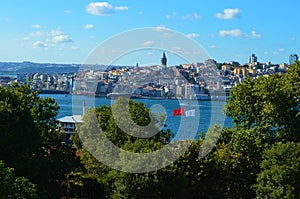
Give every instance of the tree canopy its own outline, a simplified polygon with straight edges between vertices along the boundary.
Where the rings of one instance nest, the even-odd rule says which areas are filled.
[[[67,174],[77,168],[79,163],[75,155],[75,150],[70,146],[62,144],[63,133],[57,130],[56,122],[56,118],[59,108],[53,98],[41,98],[36,91],[32,91],[29,86],[13,84],[11,87],[0,87],[0,145],[2,146],[0,152],[0,159],[11,168],[13,168],[17,180],[22,179],[20,182],[28,183],[22,177],[37,185],[38,195],[43,198],[56,198],[63,195],[64,186],[62,185],[66,179]]]
[[[264,151],[263,156],[263,160],[261,163],[261,171],[257,178],[257,182],[254,186],[256,193],[256,198],[299,198],[300,196],[300,143],[287,142],[287,143],[278,142],[268,150]]]
[[[112,106],[101,106],[88,110],[83,118],[84,123],[78,128],[76,134],[72,138],[73,146],[66,145],[61,143],[63,134],[57,130],[56,118],[59,108],[53,99],[40,97],[36,92],[30,90],[28,86],[13,85],[8,88],[0,87],[0,142],[1,146],[0,155],[0,197],[9,198],[122,198],[294,198],[300,198],[299,146],[300,126],[300,61],[289,66],[286,74],[278,74],[253,79],[249,78],[232,88],[225,110],[226,115],[232,118],[234,126],[230,128],[224,128],[219,135],[221,127],[215,126],[201,135],[199,140],[172,140],[172,131],[160,127],[164,126],[164,115],[155,115],[142,103],[120,97]],[[108,165],[105,161],[114,163],[118,166],[126,161],[125,151],[136,153],[156,152],[171,144],[176,144],[183,147],[172,148],[168,157],[175,157],[180,154],[177,159],[163,168],[147,172],[133,173],[121,171]],[[135,166],[140,167],[149,167],[157,163],[155,159],[147,165],[143,165],[143,159],[136,159],[133,163],[124,166],[129,169]],[[198,155],[207,147],[213,150],[204,157]],[[115,151],[114,147],[102,141],[106,139],[124,151]],[[96,144],[103,144],[103,150],[98,149]],[[182,155],[181,151],[184,146],[189,146]],[[103,161],[97,160],[97,155],[104,157]],[[115,157],[110,155],[112,151],[117,152]]]

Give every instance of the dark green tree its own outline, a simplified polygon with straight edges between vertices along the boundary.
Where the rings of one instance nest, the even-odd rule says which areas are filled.
[[[255,197],[255,191],[252,186],[255,183],[257,176],[261,169],[260,164],[263,159],[262,155],[264,150],[269,149],[274,143],[282,141],[283,142],[292,141],[299,142],[300,123],[299,110],[299,90],[300,64],[298,61],[296,64],[290,66],[286,74],[281,75],[277,74],[266,77],[260,77],[255,80],[248,78],[242,83],[234,87],[231,91],[228,102],[225,107],[225,113],[232,118],[235,125],[228,137],[230,142],[218,144],[218,149],[215,153],[216,157],[223,179],[226,179],[223,192],[227,194],[227,197],[233,198],[236,197],[240,198]]]
[[[79,161],[76,160],[75,151],[72,147],[62,144],[63,133],[57,131],[56,118],[59,108],[54,100],[50,98],[41,98],[37,92],[32,90],[27,86],[14,84],[10,87],[4,88],[0,86],[0,143],[2,147],[0,151],[0,159],[4,160],[8,166],[14,168],[17,176],[24,176],[32,182],[36,184],[41,198],[56,198],[60,197],[64,194],[65,190],[64,186],[67,174],[79,166]]]
[[[100,143],[101,138],[100,134],[95,133],[95,129],[101,129],[109,140],[122,149],[136,153],[144,153],[154,151],[160,149],[163,145],[167,143],[171,136],[170,130],[160,130],[159,127],[162,126],[163,116],[159,115],[153,115],[147,107],[143,103],[137,102],[123,98],[118,98],[112,107],[102,106],[95,109],[89,109],[83,118],[84,122],[77,134],[72,138],[76,146],[81,152],[80,158],[85,168],[84,175],[90,178],[95,179],[99,182],[99,186],[104,186],[107,197],[118,198],[145,198],[169,196],[174,195],[171,191],[171,187],[181,183],[181,177],[175,173],[175,169],[171,170],[165,170],[166,175],[162,175],[162,171],[139,174],[126,173],[112,169],[98,161],[93,155],[101,153],[102,157],[111,152],[110,146],[103,147],[105,151],[98,151],[96,146]],[[131,134],[144,132],[144,130],[157,131],[156,135],[146,139],[133,136]],[[119,159],[109,156],[106,161],[121,161],[120,164],[122,164],[122,157]],[[167,182],[172,180],[177,182],[168,187]],[[161,184],[163,180],[164,179],[166,185]],[[124,126],[119,127],[121,123]],[[126,165],[129,167],[132,165]]]
[[[21,198],[30,198],[34,199],[39,198],[36,184],[31,183],[29,180],[23,177],[17,177],[14,172],[13,168],[6,167],[6,165],[1,159],[0,161],[0,198],[6,198],[10,199]]]
[[[225,111],[228,116],[230,116],[237,127],[242,128],[249,129],[255,126],[260,128],[267,133],[270,139],[275,139],[279,141],[300,141],[300,125],[299,108],[300,98],[299,100],[300,92],[299,86],[300,78],[300,63],[296,62],[294,65],[290,65],[287,71],[287,74],[282,75],[278,74],[271,75],[267,77],[260,77],[255,80],[248,78],[242,83],[233,88],[232,88]]]
[[[261,166],[262,171],[258,175],[257,182],[254,186],[256,193],[256,198],[296,198],[300,198],[300,143],[295,143],[291,142],[283,143],[279,142],[263,153],[263,160]]]

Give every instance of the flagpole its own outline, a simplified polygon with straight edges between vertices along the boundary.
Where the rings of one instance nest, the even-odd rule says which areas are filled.
[[[183,135],[183,140],[185,140],[186,128],[186,119],[185,108],[184,110],[184,116],[183,114],[184,122],[183,120],[184,124]]]
[[[195,129],[196,133],[195,140],[197,139],[198,129],[197,126],[199,125],[196,125],[196,112],[195,110],[194,123],[194,129],[196,126],[197,129]]]
[[[186,121],[186,117],[187,119],[186,114],[184,114],[184,121],[185,119],[184,124],[184,139],[186,139],[186,122],[187,120]]]

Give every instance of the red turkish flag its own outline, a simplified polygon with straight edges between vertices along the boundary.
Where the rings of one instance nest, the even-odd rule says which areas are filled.
[[[173,116],[184,116],[184,108],[180,108],[178,109],[174,109],[173,112]]]

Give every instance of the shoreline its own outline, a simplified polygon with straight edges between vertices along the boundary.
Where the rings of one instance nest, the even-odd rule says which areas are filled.
[[[69,91],[61,90],[34,90],[39,92],[39,94],[56,94],[69,95],[86,96],[100,98],[105,98],[115,100],[119,97],[121,96],[132,99],[142,99],[161,100],[184,100],[203,101],[227,101],[227,95],[226,97],[221,95],[220,96],[214,95],[207,95],[207,98],[191,99],[179,97],[158,97],[140,96],[128,94],[108,95],[98,95],[90,93],[73,93]]]

